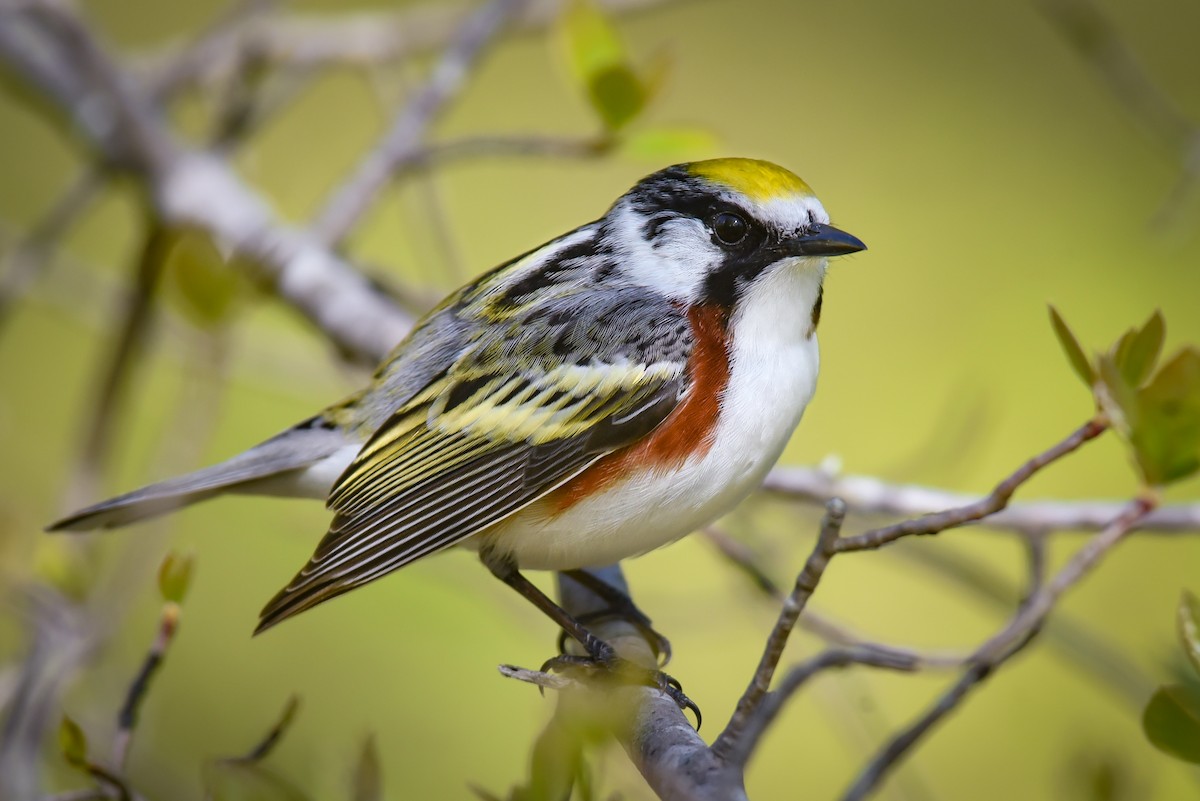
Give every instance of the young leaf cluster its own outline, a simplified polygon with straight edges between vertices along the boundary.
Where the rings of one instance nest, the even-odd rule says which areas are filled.
[[[1157,310],[1142,326],[1129,329],[1107,350],[1089,359],[1072,331],[1055,308],[1050,307],[1051,323],[1072,368],[1092,392],[1099,412],[1109,419],[1128,446],[1135,466],[1143,483],[1152,488],[1162,487],[1190,477],[1200,471],[1200,350],[1193,346],[1182,348],[1163,363],[1159,363],[1167,328],[1162,316]]]

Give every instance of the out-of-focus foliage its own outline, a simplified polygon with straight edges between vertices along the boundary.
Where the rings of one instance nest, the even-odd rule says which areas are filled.
[[[163,268],[165,288],[170,302],[197,325],[203,327],[212,327],[226,322],[249,297],[248,282],[239,271],[231,269],[210,237],[196,230],[182,230],[169,232]]]
[[[1143,713],[1142,725],[1148,739],[1158,749],[1183,761],[1200,765],[1200,693],[1197,689],[1200,685],[1200,600],[1191,592],[1183,591],[1177,611],[1178,630],[1181,646],[1198,680],[1190,685],[1176,684],[1159,687],[1148,703]]]
[[[81,768],[86,766],[88,748],[86,735],[77,723],[68,716],[64,716],[61,721],[58,735],[59,747],[63,757],[67,763],[73,767]]]
[[[177,604],[182,603],[190,587],[194,566],[194,557],[190,554],[180,555],[172,552],[167,554],[160,566],[158,576],[158,585],[160,594],[163,600]]]
[[[1180,155],[1162,147],[1034,3],[687,1],[609,20],[624,55],[617,62],[646,82],[654,52],[670,53],[670,78],[622,129],[605,158],[575,161],[506,157],[452,165],[396,184],[355,234],[349,256],[435,300],[466,278],[597,216],[639,177],[672,161],[704,155],[757,155],[793,168],[814,187],[835,221],[871,247],[834,265],[826,283],[820,388],[783,461],[813,464],[834,453],[847,471],[977,493],[1095,411],[1045,336],[1045,302],[1056,302],[1088,343],[1160,307],[1170,322],[1164,352],[1200,341],[1200,244],[1192,196],[1154,227],[1179,175]],[[188,593],[188,620],[144,707],[128,770],[149,798],[201,799],[197,767],[209,755],[235,753],[295,691],[306,706],[268,764],[315,798],[346,798],[362,734],[375,730],[388,797],[460,798],[476,783],[498,794],[523,780],[530,747],[551,706],[493,671],[501,661],[535,665],[553,652],[554,631],[464,552],[428,560],[254,639],[256,610],[302,565],[329,522],[320,504],[231,498],[143,526],[80,539],[47,539],[40,528],[69,505],[63,497],[112,343],[144,219],[142,199],[118,182],[100,196],[0,336],[0,565],[12,585],[50,573],[98,594],[121,625],[66,697],[66,708],[100,744],[162,604],[151,588],[163,552],[195,550],[205,560]],[[963,707],[894,778],[897,797],[1061,800],[1064,786],[1169,801],[1195,793],[1190,767],[1158,752],[1143,736],[1138,718],[1160,677],[1178,588],[1194,581],[1200,540],[1135,535],[1067,601],[1038,644]],[[136,374],[99,493],[117,492],[234,454],[353,391],[365,378],[330,359],[328,345],[275,303],[236,304],[226,326],[231,355],[216,369],[167,272],[149,356]],[[813,604],[872,638],[956,650],[986,637],[1018,601],[1018,548],[977,528],[839,565]],[[272,93],[269,119],[234,154],[237,170],[301,225],[369,146],[427,63],[370,71],[343,69],[312,76],[256,71],[256,85]],[[750,673],[775,611],[695,537],[626,564],[637,599],[675,646],[671,669],[712,720],[725,719]],[[752,797],[836,797],[868,751],[926,705],[945,679],[848,673],[816,683],[768,736],[749,773]],[[581,81],[563,69],[563,37],[542,31],[509,38],[489,56],[433,137],[446,140],[480,134],[594,135],[599,115]],[[81,169],[77,146],[27,105],[0,99],[0,244],[7,245],[53,204]],[[1200,118],[1200,5],[1163,0],[1152,8],[1101,0],[1106,13],[1149,74],[1185,114]],[[192,37],[227,7],[221,0],[93,0],[83,5],[111,45],[141,51]],[[762,500],[739,509],[722,524],[760,555],[777,582],[789,584],[808,550],[815,511]],[[1137,491],[1116,438],[1106,438],[1037,479],[1019,498],[1126,497]],[[1116,651],[1115,683],[1083,677],[1067,646],[1081,628]],[[637,773],[617,754],[594,767],[599,796],[645,797]],[[191,95],[170,108],[183,130],[200,142],[214,129],[210,105]],[[25,652],[20,619],[0,617],[0,653],[7,663]],[[407,8],[305,0],[295,10],[335,14]],[[50,740],[48,773],[64,788],[80,783]],[[189,403],[200,380],[211,382],[211,428]],[[1163,489],[1168,502],[1197,499],[1195,476]],[[1059,560],[1081,541],[1070,533],[1054,540],[1049,558]],[[815,645],[801,637],[784,661],[804,658]]]
[[[610,22],[591,0],[570,0],[560,19],[560,31],[571,72],[607,129],[614,132],[623,128],[644,110],[656,87],[657,81],[648,81],[633,68],[624,46]]]

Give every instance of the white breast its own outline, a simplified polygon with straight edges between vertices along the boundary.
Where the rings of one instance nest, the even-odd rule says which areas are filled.
[[[604,565],[651,550],[685,535],[723,515],[755,488],[778,458],[815,390],[820,357],[810,315],[819,293],[825,269],[823,260],[780,264],[752,286],[730,322],[734,345],[730,354],[730,378],[722,398],[720,418],[710,448],[675,471],[629,477],[551,517],[542,516],[536,506],[514,515],[485,534],[494,545],[515,555],[521,568],[561,570]],[[480,545],[469,539],[467,547]]]

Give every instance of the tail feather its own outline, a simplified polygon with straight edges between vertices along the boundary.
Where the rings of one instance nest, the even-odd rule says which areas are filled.
[[[188,474],[150,485],[82,509],[48,526],[47,531],[82,530],[116,527],[157,516],[226,492],[260,492],[271,494],[318,495],[323,481],[331,484],[340,471],[339,465],[332,465],[330,470],[308,470],[327,460],[348,462],[357,449],[340,430],[323,425],[319,418],[313,418],[225,461]],[[309,471],[318,474],[315,480],[304,481]]]

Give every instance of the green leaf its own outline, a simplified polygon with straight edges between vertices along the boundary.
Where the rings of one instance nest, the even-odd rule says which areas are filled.
[[[1185,654],[1196,673],[1200,676],[1200,599],[1190,592],[1185,590],[1182,594],[1177,612],[1178,631]]]
[[[1095,392],[1098,404],[1113,422],[1114,427],[1128,440],[1132,438],[1132,434],[1140,418],[1140,408],[1138,394],[1129,386],[1111,354],[1102,354],[1097,358],[1098,378],[1095,385]]]
[[[1160,311],[1156,310],[1140,330],[1132,330],[1122,337],[1118,344],[1117,364],[1129,385],[1136,388],[1141,386],[1152,374],[1160,354],[1165,336],[1165,322]]]
[[[247,294],[247,283],[227,262],[210,236],[191,229],[171,232],[167,243],[164,268],[168,297],[177,308],[195,324],[204,328],[211,328],[228,321]]]
[[[383,797],[382,780],[382,775],[379,755],[374,736],[367,737],[364,741],[354,773],[353,784],[353,801],[381,801]]]
[[[1052,326],[1055,334],[1072,368],[1085,384],[1091,389],[1096,379],[1096,374],[1080,345],[1078,340],[1055,307],[1050,304],[1049,309]]]
[[[160,593],[163,600],[177,604],[181,603],[189,590],[194,568],[194,558],[192,554],[180,555],[170,551],[166,556],[160,566],[158,574],[158,584]]]
[[[86,768],[88,747],[86,736],[80,726],[68,716],[64,716],[61,721],[58,733],[58,741],[60,750],[67,763],[74,767],[81,768]]]
[[[699,128],[667,128],[663,127],[637,131],[622,137],[620,147],[624,155],[645,159],[658,163],[668,161],[687,161],[710,156],[717,150],[718,142],[717,137],[710,132]]]
[[[637,75],[627,66],[621,65],[596,73],[589,82],[588,94],[594,108],[599,114],[607,129],[614,131],[620,130],[637,116],[646,103],[646,93]]]
[[[1150,485],[1159,486],[1179,481],[1200,471],[1200,351],[1193,347],[1184,349],[1158,371],[1149,384],[1137,393],[1137,420],[1132,420],[1130,440],[1146,480]]]
[[[631,66],[625,48],[608,20],[595,4],[589,0],[573,0],[563,13],[560,22],[560,30],[572,74],[583,89],[590,103],[608,130],[615,131],[623,127],[638,115],[645,106],[650,94],[647,86]]]
[[[240,761],[219,760],[208,763],[203,770],[204,784],[208,798],[212,801],[309,801],[310,797],[296,785],[260,764]]]
[[[1181,685],[1162,686],[1157,690],[1145,708],[1142,719],[1143,729],[1150,742],[1161,751],[1184,761],[1200,765],[1200,701],[1188,688]]]

